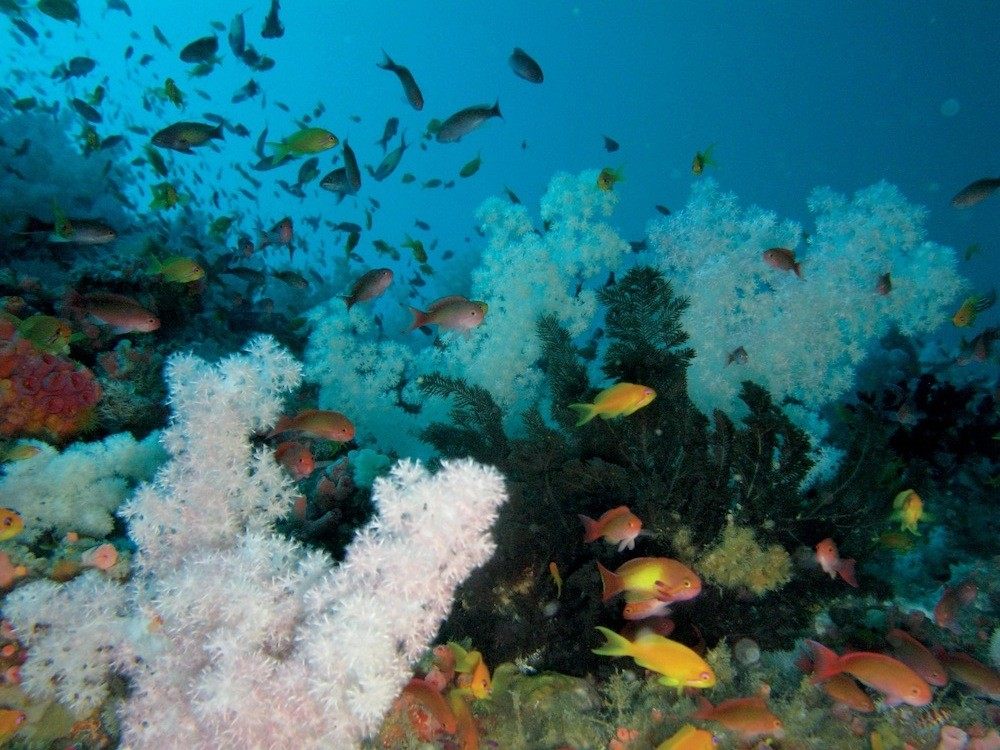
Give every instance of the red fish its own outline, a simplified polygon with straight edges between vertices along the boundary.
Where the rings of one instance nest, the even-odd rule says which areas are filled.
[[[589,543],[603,537],[605,541],[611,544],[618,544],[618,550],[633,549],[635,545],[635,540],[642,530],[642,521],[631,512],[627,506],[622,505],[605,512],[596,520],[582,514],[578,516],[585,526],[584,542]]]
[[[807,640],[806,643],[812,651],[814,659],[814,671],[810,681],[815,685],[843,673],[850,674],[862,683],[885,694],[885,705],[894,706],[904,703],[915,706],[923,706],[930,702],[932,695],[930,686],[915,672],[902,662],[884,654],[868,652],[852,652],[839,656],[829,648],[815,641]]]
[[[858,584],[855,577],[855,559],[841,559],[837,547],[832,538],[827,538],[816,544],[816,559],[823,570],[832,578],[836,578],[838,574],[850,586],[857,588]]]
[[[268,436],[269,438],[284,432],[295,431],[305,433],[311,436],[338,442],[347,442],[353,439],[355,435],[355,428],[352,422],[344,415],[336,411],[313,409],[305,409],[292,416],[282,417]]]
[[[852,709],[861,713],[869,713],[874,711],[874,704],[870,698],[857,684],[854,679],[845,674],[839,674],[823,683],[822,687],[829,697],[836,702],[847,706]]]
[[[285,441],[278,445],[275,451],[275,459],[287,469],[296,480],[300,480],[309,476],[315,469],[315,460],[309,449],[305,444],[295,441]]]
[[[962,632],[956,621],[957,613],[962,607],[970,603],[975,599],[978,592],[977,586],[972,581],[965,581],[953,587],[946,587],[934,610],[934,618],[939,627],[949,630],[957,634]]]
[[[898,658],[910,667],[926,681],[931,685],[941,687],[947,684],[948,680],[946,670],[934,655],[919,641],[904,631],[897,629],[893,629],[888,632],[886,639],[893,648]]]
[[[770,711],[763,697],[754,695],[754,697],[730,699],[713,706],[707,699],[699,697],[699,707],[693,716],[698,719],[716,721],[731,731],[739,734],[744,741],[767,735],[780,737],[783,733],[783,725],[780,719]]]
[[[263,232],[258,243],[258,249],[263,250],[270,245],[279,245],[290,247],[293,237],[293,220],[289,217],[285,217],[278,222],[267,232]]]
[[[770,266],[776,269],[786,271],[790,270],[794,272],[799,279],[803,278],[801,271],[800,263],[796,261],[794,252],[785,248],[775,247],[767,250],[762,254],[763,260]]]
[[[952,679],[963,684],[972,689],[975,693],[989,698],[994,701],[1000,700],[1000,674],[973,658],[964,653],[958,652],[949,652],[939,649],[934,653],[945,666]]]

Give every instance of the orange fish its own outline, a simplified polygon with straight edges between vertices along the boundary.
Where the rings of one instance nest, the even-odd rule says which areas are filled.
[[[960,652],[949,652],[942,650],[937,650],[935,654],[945,666],[952,679],[972,689],[975,693],[989,698],[994,701],[1000,700],[1000,674],[968,655]]]
[[[24,527],[24,522],[19,513],[12,509],[8,508],[0,508],[0,541],[5,541],[13,538],[20,534]]]
[[[275,450],[275,459],[288,470],[295,480],[300,480],[310,476],[315,469],[315,460],[310,450],[305,444],[295,441],[286,441],[279,444]]]
[[[592,403],[577,403],[569,404],[568,408],[579,413],[580,416],[575,426],[581,426],[597,416],[606,420],[621,416],[628,416],[652,402],[656,396],[655,390],[647,386],[624,382],[619,382],[601,391],[597,395]]]
[[[618,550],[633,549],[635,545],[635,539],[640,534],[642,527],[642,521],[631,512],[627,506],[622,505],[607,511],[596,520],[582,514],[578,516],[585,527],[584,543],[589,543],[603,537],[605,541],[611,544],[618,544]]]
[[[679,696],[684,687],[709,688],[716,684],[716,675],[707,662],[693,650],[680,643],[647,631],[641,631],[632,642],[605,627],[597,626],[597,630],[604,635],[606,641],[601,647],[591,650],[595,654],[611,656],[630,656],[637,666],[653,671],[661,675],[658,681],[665,686],[676,688]]]
[[[402,697],[414,710],[410,712],[412,721],[415,713],[420,717],[420,722],[413,722],[422,728],[421,738],[427,740],[433,739],[438,729],[449,734],[454,734],[457,729],[457,720],[451,708],[441,694],[428,685],[423,679],[414,676],[402,691]]]
[[[312,436],[338,442],[347,442],[353,439],[355,435],[355,428],[352,422],[344,415],[336,411],[313,409],[305,409],[290,417],[282,417],[268,436],[273,437],[284,432],[295,431],[302,432]]]
[[[912,669],[900,661],[884,654],[868,652],[853,652],[840,656],[825,646],[807,639],[806,643],[812,651],[814,659],[814,671],[810,681],[815,684],[822,682],[842,673],[850,674],[863,684],[885,694],[885,705],[894,706],[904,703],[915,706],[923,706],[930,702],[932,695],[930,686]]]
[[[940,627],[956,633],[962,632],[956,621],[958,612],[962,607],[974,601],[978,592],[977,586],[972,581],[966,581],[954,587],[945,587],[943,594],[934,609],[934,617],[936,624]]]
[[[489,306],[484,302],[469,300],[461,295],[450,295],[436,300],[430,304],[425,312],[410,305],[409,309],[413,317],[413,321],[407,331],[431,325],[438,325],[440,329],[454,331],[467,332],[477,327],[483,323]]]
[[[874,711],[874,704],[870,698],[857,684],[854,679],[845,674],[838,674],[822,684],[824,690],[830,698],[837,703],[845,705],[852,709],[861,713],[869,713]]]
[[[775,247],[767,250],[762,254],[763,260],[770,266],[776,269],[785,271],[790,270],[794,272],[798,278],[803,279],[800,263],[797,262],[793,251],[780,247]]]
[[[633,595],[633,601],[644,599],[658,599],[667,603],[690,600],[701,592],[701,582],[696,573],[679,561],[663,557],[639,557],[627,561],[612,573],[597,562],[603,585],[602,601],[606,601],[622,592]]]
[[[697,728],[690,724],[685,724],[673,736],[665,740],[657,746],[655,750],[714,750],[717,745],[716,739],[712,733],[707,730]]]
[[[839,575],[845,582],[853,587],[857,588],[858,584],[855,577],[855,559],[841,559],[836,545],[830,537],[823,540],[816,545],[816,559],[823,570],[833,578]]]
[[[454,669],[459,675],[457,682],[460,687],[477,699],[482,699],[488,697],[492,689],[490,673],[481,653],[477,650],[468,651],[458,643],[448,642],[447,646],[451,651],[454,657]]]
[[[731,731],[739,734],[745,742],[766,735],[780,737],[783,733],[783,725],[780,719],[770,711],[764,698],[760,696],[725,700],[714,707],[706,698],[699,697],[699,707],[693,716],[698,719],[716,721]]]
[[[14,735],[27,718],[25,712],[15,709],[5,708],[0,710],[0,741],[5,741]]]
[[[108,292],[100,292],[79,296],[72,296],[69,306],[111,327],[115,333],[150,332],[157,330],[160,326],[160,320],[154,315],[130,297]]]
[[[898,658],[916,672],[930,685],[940,687],[946,685],[948,681],[946,670],[934,655],[919,641],[909,634],[899,629],[893,629],[888,632],[886,639],[893,648]]]
[[[664,617],[670,613],[670,604],[655,598],[647,598],[629,599],[630,594],[626,594],[626,603],[623,609],[622,614],[625,619],[629,621],[636,621],[656,617]]]

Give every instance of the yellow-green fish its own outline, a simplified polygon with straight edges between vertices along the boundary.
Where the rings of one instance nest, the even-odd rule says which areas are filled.
[[[204,277],[204,270],[195,260],[182,256],[172,256],[162,261],[154,257],[149,258],[148,272],[153,275],[158,275],[168,282],[179,283],[188,283],[196,281]]]
[[[649,404],[656,396],[655,390],[646,386],[624,382],[620,382],[600,392],[596,397],[593,403],[580,403],[570,404],[568,408],[578,412],[581,416],[575,426],[581,426],[598,415],[605,420],[620,416],[627,416]]]
[[[614,169],[610,167],[605,167],[600,172],[597,179],[597,186],[602,190],[607,191],[611,191],[616,183],[622,180],[622,173],[621,169]]]
[[[339,141],[337,137],[329,131],[322,128],[311,127],[302,129],[284,139],[279,143],[268,143],[275,149],[272,158],[276,162],[286,157],[318,153],[332,148],[338,145]]]
[[[19,513],[9,508],[0,508],[0,541],[6,541],[15,537],[23,530],[24,526],[23,520]]]
[[[163,93],[166,98],[173,103],[177,108],[184,108],[184,95],[183,93],[172,78],[167,78],[164,83]]]
[[[962,304],[951,320],[956,327],[966,327],[972,325],[975,321],[978,315],[992,307],[996,303],[997,297],[996,289],[992,289],[989,294],[981,295],[973,295],[967,298]]]
[[[459,171],[459,177],[466,178],[470,177],[480,170],[481,162],[481,156],[477,154],[475,158],[466,163]]]
[[[152,186],[153,196],[150,205],[151,210],[168,210],[188,200],[188,196],[181,196],[170,182],[164,182]]]
[[[692,164],[692,173],[696,175],[701,175],[706,166],[716,166],[712,153],[715,147],[714,143],[703,151],[696,152]]]

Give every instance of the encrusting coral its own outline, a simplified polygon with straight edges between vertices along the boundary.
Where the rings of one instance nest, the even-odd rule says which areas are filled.
[[[415,462],[402,462],[374,482],[373,499],[379,513],[357,535],[339,566],[326,554],[274,534],[272,524],[292,508],[296,490],[269,450],[255,448],[250,436],[274,423],[282,409],[281,395],[299,383],[300,366],[268,336],[251,340],[246,352],[209,365],[187,354],[169,359],[167,377],[174,419],[161,437],[171,459],[121,508],[137,550],[131,580],[123,587],[91,571],[62,586],[46,581],[21,585],[5,600],[4,611],[30,655],[23,667],[26,688],[44,697],[56,694],[81,715],[101,703],[111,671],[130,676],[133,688],[120,709],[123,742],[130,747],[216,748],[220,746],[354,747],[375,729],[450,608],[455,586],[494,552],[488,529],[506,495],[500,473],[469,460],[444,462],[435,476]]]

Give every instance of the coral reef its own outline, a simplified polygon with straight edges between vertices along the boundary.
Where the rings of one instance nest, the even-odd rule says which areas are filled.
[[[299,383],[299,365],[267,336],[249,343],[246,353],[209,365],[187,354],[170,358],[167,377],[174,418],[160,438],[172,458],[120,509],[137,549],[132,577],[124,587],[88,573],[62,585],[39,581],[18,587],[3,608],[30,653],[23,667],[26,689],[51,696],[53,677],[77,669],[61,697],[82,714],[102,701],[111,671],[131,677],[132,691],[120,708],[123,742],[133,747],[279,744],[300,747],[350,747],[375,730],[448,610],[455,586],[494,551],[488,529],[506,495],[499,473],[470,461],[444,462],[435,476],[414,462],[402,462],[374,482],[373,499],[380,513],[356,535],[342,564],[270,531],[273,523],[291,509],[296,490],[268,450],[255,448],[250,436],[274,423],[281,409],[281,395]]]
[[[756,541],[753,529],[727,522],[718,540],[695,564],[696,570],[712,583],[727,589],[745,589],[758,596],[780,588],[791,579],[791,560],[787,551],[779,545],[773,544],[763,547]]]
[[[87,369],[65,358],[41,351],[31,342],[19,337],[8,320],[0,320],[0,435],[7,437],[28,436],[46,436],[58,440],[65,439],[91,425],[94,419],[94,408],[102,393],[93,374]]]

